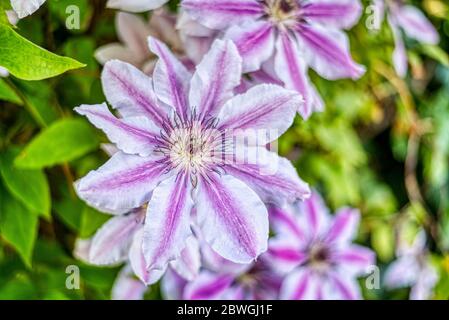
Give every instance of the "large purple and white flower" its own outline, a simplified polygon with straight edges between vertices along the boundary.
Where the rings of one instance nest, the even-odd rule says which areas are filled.
[[[393,63],[396,71],[399,76],[404,77],[407,72],[408,59],[406,49],[402,35],[401,30],[409,37],[425,44],[437,45],[439,41],[439,35],[435,28],[432,24],[419,9],[414,6],[405,4],[404,0],[375,0],[374,4],[377,10],[377,14],[381,20],[378,25],[381,25],[387,11],[387,21],[392,31],[395,43],[395,49],[393,55]]]
[[[300,114],[306,118],[315,110],[322,110],[322,101],[307,75],[308,65],[324,78],[331,80],[346,78],[357,79],[363,75],[365,69],[353,61],[349,51],[348,36],[341,30],[350,28],[358,21],[362,11],[361,3],[357,0],[182,0],[182,6],[190,16],[209,28],[223,30],[225,38],[234,40],[243,58],[243,72],[249,72],[256,71],[263,66],[284,83],[287,88],[301,92],[306,102],[299,110]]]
[[[399,239],[397,249],[397,257],[399,258],[390,265],[385,274],[384,282],[387,288],[394,288],[411,287],[410,299],[415,300],[425,300],[431,298],[434,287],[439,279],[438,272],[432,264],[426,246],[426,236],[424,231],[420,231],[417,235],[412,243],[408,242],[404,239]]]
[[[266,250],[268,237],[268,216],[264,201],[278,203],[308,198],[310,192],[308,186],[299,177],[290,162],[267,150],[264,146],[286,131],[292,123],[296,111],[302,100],[299,94],[274,85],[262,85],[254,87],[244,94],[234,96],[233,89],[239,85],[241,76],[241,59],[235,46],[231,41],[217,40],[192,75],[162,42],[149,38],[150,48],[159,58],[152,79],[131,65],[118,61],[111,61],[105,64],[102,77],[104,92],[113,108],[120,114],[118,118],[111,113],[106,104],[77,107],[76,112],[86,116],[95,126],[102,129],[119,150],[108,162],[76,183],[76,191],[83,200],[102,211],[120,215],[148,203],[143,234],[143,250],[148,271],[165,270],[169,262],[178,258],[186,245],[186,240],[192,236],[192,224],[197,225],[206,242],[221,256],[238,263],[249,263]],[[243,145],[233,132],[261,132],[250,146],[246,145],[244,153],[235,152]],[[258,159],[246,162],[247,157]]]
[[[272,225],[276,231],[276,236],[270,240],[267,260],[271,261],[276,264],[276,268],[287,275],[282,285],[280,299],[297,300],[304,300],[341,299],[345,300],[360,299],[361,295],[357,278],[369,272],[368,267],[375,263],[375,254],[369,249],[352,243],[358,229],[359,219],[359,214],[357,210],[346,208],[339,210],[335,216],[331,216],[319,195],[314,193],[311,198],[300,204],[281,208],[272,206],[269,210]]]

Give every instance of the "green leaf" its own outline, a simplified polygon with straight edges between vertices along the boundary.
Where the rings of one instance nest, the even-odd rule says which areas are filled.
[[[99,145],[99,139],[94,129],[84,119],[64,119],[56,122],[46,129],[45,129],[31,141],[19,155],[16,159],[15,163],[19,168],[34,169],[39,169],[45,167],[49,167],[67,162],[78,158],[93,150],[97,149]]]
[[[59,75],[69,70],[76,69],[83,67],[84,65],[73,59],[56,55],[34,44],[21,36],[10,27],[0,23],[0,65],[8,69],[11,74],[19,78],[26,80],[41,80]]]
[[[16,93],[4,80],[0,79],[0,100],[6,101],[14,103],[18,105],[22,105],[23,104],[21,99]]]
[[[85,206],[82,214],[79,237],[83,238],[87,238],[93,235],[101,225],[102,226],[111,216],[102,213],[90,207]]]
[[[394,255],[394,232],[391,224],[382,223],[376,226],[373,231],[371,240],[373,249],[375,250],[378,255],[378,258],[383,261],[387,261],[391,259]]]
[[[50,195],[50,191],[46,176],[41,170],[24,170],[15,168],[13,164],[14,159],[20,151],[16,148],[11,148],[0,155],[0,173],[6,187],[12,195],[30,210],[38,213],[49,219],[50,217],[50,204],[51,200]]]
[[[31,267],[32,256],[33,250],[37,235],[38,221],[38,216],[29,210],[19,201],[10,195],[0,183],[0,234],[3,239],[13,247],[14,247],[24,262],[29,267]]]
[[[449,56],[441,47],[432,45],[422,45],[422,52],[431,58],[434,59],[446,67],[449,66]]]

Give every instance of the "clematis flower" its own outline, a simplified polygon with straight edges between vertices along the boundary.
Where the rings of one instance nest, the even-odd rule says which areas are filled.
[[[19,18],[20,19],[21,19],[32,14],[39,9],[41,5],[46,1],[44,0],[11,0],[11,5],[13,9],[17,14]]]
[[[257,262],[249,264],[237,264],[222,258],[213,252],[207,245],[202,245],[203,268],[199,275],[191,282],[186,281],[174,271],[167,272],[161,282],[162,292],[166,299],[205,300],[271,300],[277,298],[282,281],[282,277],[273,270],[270,265],[264,259],[264,254],[261,255]]]
[[[361,299],[360,289],[356,278],[367,273],[369,268],[375,261],[375,254],[369,249],[352,243],[358,229],[359,219],[359,213],[355,209],[345,208],[338,211],[334,217],[330,215],[322,200],[318,194],[313,193],[311,198],[300,204],[281,208],[272,206],[269,211],[276,234],[270,241],[267,261],[271,261],[276,264],[278,270],[287,275],[281,287],[280,298],[291,300],[321,300],[325,299],[338,300],[343,300]]]
[[[380,17],[384,18],[386,11],[387,13],[387,20],[392,31],[395,43],[395,49],[393,55],[393,63],[398,76],[405,77],[407,70],[408,59],[404,42],[401,31],[402,30],[407,36],[420,42],[426,44],[436,45],[439,41],[439,34],[431,23],[419,9],[411,5],[407,5],[403,0],[375,0],[374,4],[376,7]]]
[[[314,110],[322,109],[322,101],[307,75],[308,66],[315,70],[318,74],[327,79],[332,80],[347,78],[357,79],[363,75],[365,69],[353,61],[350,54],[347,36],[342,30],[352,27],[359,19],[362,7],[358,0],[183,0],[181,5],[192,18],[209,28],[224,31],[224,38],[234,40],[243,59],[243,72],[250,72],[255,71],[263,67],[283,82],[286,88],[295,90],[301,93],[306,103],[299,109],[299,113],[306,119]]]
[[[169,262],[178,259],[186,245],[186,240],[193,235],[191,225],[197,224],[206,242],[221,256],[238,263],[249,263],[266,250],[268,235],[268,216],[264,201],[281,202],[305,198],[310,194],[307,184],[301,181],[290,162],[267,150],[264,146],[287,130],[292,123],[295,112],[302,100],[299,94],[273,85],[258,85],[244,94],[233,96],[233,89],[240,84],[241,70],[241,59],[235,46],[231,41],[217,40],[192,75],[162,42],[149,38],[150,48],[159,58],[152,79],[131,65],[118,61],[110,61],[105,65],[102,77],[104,92],[112,106],[122,116],[118,118],[109,111],[106,104],[89,106],[84,105],[75,109],[78,113],[86,116],[94,125],[103,130],[120,151],[99,169],[91,172],[75,184],[78,195],[89,204],[105,212],[120,214],[148,203],[143,234],[143,250],[148,271],[165,271]],[[229,132],[257,130],[265,133],[242,156],[233,152],[241,147]],[[255,155],[260,161],[246,163],[242,158]]]
[[[169,0],[108,0],[107,5],[108,8],[117,9],[130,12],[144,12],[152,10],[157,9],[163,6]]]
[[[384,284],[389,288],[412,287],[410,294],[410,299],[415,300],[425,300],[431,298],[433,289],[439,279],[437,271],[429,260],[429,256],[426,247],[426,234],[421,230],[411,244],[404,239],[400,239],[397,249],[397,257],[399,258],[390,265],[385,274]]]
[[[142,70],[147,74],[153,71],[154,65],[156,62],[156,56],[152,55],[148,47],[147,42],[148,36],[153,36],[166,43],[176,52],[182,54],[182,45],[181,40],[175,28],[176,20],[174,16],[169,14],[164,10],[160,9],[152,13],[149,23],[145,21],[140,16],[123,12],[116,13],[116,28],[119,39],[122,43],[113,43],[105,45],[97,49],[95,53],[96,59],[103,65],[108,61],[116,59],[130,63]]]

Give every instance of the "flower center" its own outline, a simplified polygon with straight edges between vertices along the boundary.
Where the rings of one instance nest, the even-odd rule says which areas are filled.
[[[265,4],[265,8],[266,13],[271,21],[279,26],[287,27],[295,23],[297,19],[299,12],[299,8],[298,4],[296,0],[264,0]]]
[[[308,264],[319,271],[327,269],[331,263],[330,259],[331,253],[328,247],[320,243],[311,246],[309,250],[309,257]]]
[[[168,119],[164,122],[162,131],[158,140],[159,143],[156,150],[162,153],[165,157],[164,161],[169,165],[168,171],[175,169],[190,174],[192,183],[196,186],[198,175],[206,175],[208,170],[213,170],[213,164],[216,164],[218,159],[221,133],[216,128],[217,122],[215,118],[206,120],[200,120],[193,112],[187,120],[182,120],[178,115],[174,115],[172,119]]]

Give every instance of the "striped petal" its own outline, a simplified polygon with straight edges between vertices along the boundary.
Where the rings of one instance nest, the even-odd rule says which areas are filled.
[[[227,102],[223,107],[218,117],[221,120],[219,126],[225,129],[238,130],[249,134],[256,133],[259,139],[258,144],[263,145],[277,139],[280,136],[291,126],[297,109],[303,104],[303,99],[297,92],[284,89],[280,86],[269,84],[255,86],[243,94],[237,95]]]
[[[129,154],[138,154],[142,156],[149,156],[157,143],[156,139],[159,134],[160,129],[146,117],[142,116],[130,117],[123,119],[116,118],[109,110],[105,103],[100,105],[83,105],[74,109],[78,113],[87,117],[91,123],[101,130],[105,132],[111,142],[115,144],[121,150]]]
[[[189,96],[190,105],[196,108],[199,115],[210,117],[216,115],[226,101],[232,97],[234,88],[240,84],[242,69],[242,63],[236,47],[231,41],[216,40],[213,44],[211,49],[204,57],[200,64],[197,66],[196,71],[192,78]]]
[[[297,243],[296,243],[291,239],[281,238],[275,237],[270,240],[269,244],[269,248],[267,252],[267,260],[276,272],[287,274],[307,260],[308,256],[307,253],[301,251]]]
[[[339,251],[335,255],[333,259],[337,262],[344,272],[348,272],[356,276],[362,276],[366,274],[370,271],[369,268],[375,264],[376,260],[376,256],[374,252],[368,248],[356,245],[350,245],[350,246]]]
[[[439,43],[439,35],[436,29],[420,10],[413,6],[409,5],[404,5],[392,11],[392,13],[396,22],[404,31],[408,36],[419,41],[423,43],[435,45]]]
[[[205,240],[212,248],[215,251],[223,257],[237,263],[248,263],[257,258],[260,254],[266,250],[268,237],[268,219],[267,210],[258,196],[244,183],[229,175],[225,175],[220,177],[214,175],[208,180],[201,181],[197,196],[197,219]]]
[[[294,211],[296,207],[293,205],[286,205],[282,207],[271,205],[268,208],[270,221],[270,225],[278,236],[284,237],[290,239],[295,239],[295,242],[299,244],[299,242],[304,240],[305,236],[301,226]]]
[[[143,157],[132,155],[127,155],[122,152],[118,152],[112,156],[110,160],[97,170],[92,171],[87,175],[75,183],[75,188],[79,197],[85,201],[90,205],[104,212],[117,213],[125,213],[149,201],[152,192],[164,176],[164,166],[159,163],[161,159],[153,157]]]
[[[149,270],[165,270],[169,262],[179,258],[186,245],[186,241],[192,234],[190,225],[191,221],[191,212],[193,204],[190,194],[191,190],[191,185],[187,175],[180,175],[169,178],[161,183],[154,191],[148,206],[144,232],[143,248],[146,262]]]
[[[263,147],[253,148],[246,148],[242,147],[241,149],[248,149],[248,157],[242,160],[238,157],[236,163],[226,165],[225,171],[241,180],[251,187],[259,196],[264,202],[277,204],[281,205],[285,202],[292,202],[299,199],[304,200],[310,196],[310,190],[308,185],[300,179],[294,167],[287,159],[280,157],[276,154],[267,150]]]
[[[362,297],[359,285],[356,279],[350,275],[346,275],[332,274],[329,281],[334,289],[328,291],[329,296],[326,296],[325,299],[340,300],[360,300]]]
[[[365,72],[365,68],[354,62],[350,54],[348,39],[344,32],[335,29],[325,28],[317,24],[313,25],[309,24],[300,24],[297,28],[297,36],[299,40],[301,49],[304,53],[305,59],[309,66],[315,70],[321,76],[329,80],[335,80],[344,78],[359,79]]]
[[[233,40],[237,47],[240,55],[243,59],[243,69],[244,73],[259,70],[263,62],[267,61],[272,56],[274,49],[274,30],[272,24],[265,21],[249,21],[241,25],[235,25],[228,29],[225,35],[225,38]]]
[[[183,0],[181,3],[182,6],[191,17],[207,27],[214,29],[222,29],[232,25],[241,23],[250,20],[254,20],[260,17],[264,14],[264,10],[262,4],[256,0]]]
[[[102,75],[103,90],[113,108],[118,110],[123,117],[146,116],[156,124],[160,127],[165,120],[168,109],[161,106],[157,101],[153,88],[153,83],[151,79],[132,65],[116,60],[112,60],[105,64]]]
[[[189,83],[191,76],[190,72],[186,68],[173,54],[166,45],[153,37],[149,37],[148,41],[150,49],[159,59],[155,67],[153,75],[155,92],[159,100],[172,107],[182,119],[186,119],[189,108],[187,99]]]
[[[301,94],[305,102],[299,106],[297,111],[305,120],[311,115],[314,110],[320,109],[319,104],[320,100],[316,98],[316,91],[311,83],[307,73],[307,68],[303,53],[299,49],[295,39],[290,35],[286,33],[281,33],[278,38],[276,44],[276,54],[274,64],[274,68],[277,75],[284,84],[287,89],[295,90]]]
[[[285,300],[315,300],[319,299],[319,290],[321,286],[320,279],[311,272],[305,268],[299,268],[293,272],[288,275],[284,280],[280,292],[280,299]]]
[[[213,300],[222,299],[225,294],[230,288],[234,279],[232,276],[226,275],[215,274],[207,271],[203,271],[194,281],[189,283],[186,287],[184,293],[184,299],[191,300]]]
[[[107,5],[108,8],[117,9],[130,12],[143,12],[156,9],[160,7],[165,4],[169,0],[108,0]]]
[[[340,245],[345,245],[349,243],[356,237],[358,230],[360,219],[360,214],[358,210],[350,208],[343,208],[337,212],[329,229],[327,236],[327,241],[336,243]]]
[[[127,260],[128,254],[130,248],[136,232],[143,224],[144,214],[142,214],[141,210],[136,210],[128,214],[114,217],[107,221],[96,233],[92,240],[89,255],[89,261],[96,265],[110,265]]]
[[[362,13],[362,6],[359,0],[313,0],[310,1],[302,7],[302,11],[305,18],[318,23],[339,28],[349,29],[357,23]]]
[[[299,219],[304,231],[307,232],[307,237],[310,239],[315,239],[322,236],[328,229],[330,223],[331,217],[328,209],[325,205],[323,200],[319,194],[315,192],[313,192],[310,198],[299,204],[299,210],[300,214]]]

